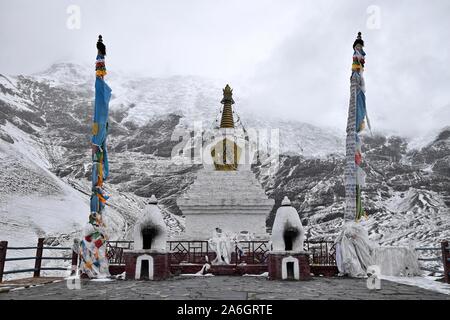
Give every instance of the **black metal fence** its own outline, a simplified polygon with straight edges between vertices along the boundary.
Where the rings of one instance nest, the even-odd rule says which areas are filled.
[[[442,256],[443,258],[444,272],[445,282],[449,284],[450,284],[450,246],[448,241],[445,241],[441,243]]]
[[[8,246],[8,241],[0,241],[0,282],[2,282],[4,275],[12,274],[33,272],[33,277],[40,277],[41,271],[48,270],[54,271],[59,270],[67,271],[69,269],[65,267],[42,267],[42,260],[72,260],[72,265],[76,264],[78,256],[77,252],[73,251],[73,247],[47,246],[44,245],[45,238],[39,238],[36,246],[20,247]],[[5,270],[6,262],[13,261],[26,261],[29,260],[35,260],[34,268],[29,268],[10,270]],[[35,250],[34,256],[16,257],[7,258],[7,251],[11,250],[13,251],[22,250]],[[53,250],[72,251],[71,257],[64,256],[58,257],[43,256],[44,250]]]
[[[208,241],[168,241],[167,243],[170,254],[170,262],[175,264],[186,263],[205,263],[206,261],[205,257],[207,256],[209,259],[212,252],[209,249],[209,245]]]
[[[235,251],[236,257],[236,263],[257,264],[267,264],[268,254],[271,249],[268,241],[240,241],[236,247]]]
[[[202,264],[206,262],[206,256],[210,261],[215,258],[215,252],[211,249],[208,241],[197,240],[191,241],[167,241],[167,246],[170,256],[170,262],[173,264],[190,263],[197,264]],[[269,251],[271,250],[269,241],[260,240],[262,241],[240,241],[236,243],[232,257],[232,264],[246,263],[247,264],[267,264],[267,259]],[[335,249],[333,241],[305,241],[305,248],[310,254],[310,265],[329,266],[336,265],[335,254]],[[107,248],[107,254],[110,265],[121,265],[125,264],[122,250],[133,249],[133,241],[108,241]]]
[[[306,240],[305,243],[305,250],[310,253],[309,260],[310,258],[310,265],[325,266],[336,266],[336,258],[335,245],[333,241],[319,240]]]
[[[107,241],[106,247],[106,254],[110,265],[124,265],[125,263],[123,252],[125,250],[129,250],[133,248],[133,241],[122,240],[120,241]]]
[[[418,255],[418,259],[421,270],[436,273],[442,274],[444,270],[439,267],[442,266],[442,262],[441,247],[420,247],[415,249]],[[432,264],[432,266],[428,265]]]
[[[202,264],[206,262],[206,256],[211,261],[215,256],[215,252],[211,250],[210,246],[208,241],[201,240],[185,241],[167,241],[167,249],[170,255],[169,259],[172,264],[180,264],[185,263]],[[232,263],[265,264],[267,259],[267,255],[270,250],[268,243],[268,241],[239,241],[234,250],[234,254],[232,257]],[[110,265],[124,265],[125,263],[123,252],[124,250],[128,250],[133,248],[134,241],[108,241],[107,246],[107,255]]]

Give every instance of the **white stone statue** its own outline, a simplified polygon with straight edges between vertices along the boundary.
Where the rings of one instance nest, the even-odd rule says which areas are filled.
[[[140,250],[147,249],[156,250],[160,252],[166,252],[167,228],[163,218],[162,214],[157,204],[158,202],[154,194],[152,195],[148,204],[144,209],[137,221],[134,228],[134,250]],[[148,239],[144,239],[145,237],[149,237]]]
[[[271,240],[272,244],[272,251],[294,251],[299,252],[303,251],[305,234],[299,215],[295,208],[291,206],[291,202],[286,195],[282,202],[281,207],[277,210],[272,230]]]
[[[212,239],[209,239],[208,242],[210,246],[216,254],[215,258],[212,262],[213,265],[219,265],[230,264],[232,252],[234,251],[234,245],[235,241],[232,239],[236,238],[227,233],[223,233],[221,229],[216,228],[213,235]]]

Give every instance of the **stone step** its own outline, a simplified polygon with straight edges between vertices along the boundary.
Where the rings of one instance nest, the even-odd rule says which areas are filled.
[[[230,186],[231,187],[223,187],[219,186],[215,187],[206,187],[200,186],[202,187],[195,187],[191,189],[188,189],[187,193],[192,194],[202,194],[211,193],[222,192],[226,192],[238,195],[239,194],[259,194],[266,195],[265,191],[261,189],[252,187],[243,188]]]
[[[188,190],[189,195],[190,194],[203,194],[221,192],[227,192],[233,194],[239,195],[240,194],[257,194],[266,195],[264,191],[262,189],[238,188],[196,188]]]
[[[197,205],[203,205],[213,203],[221,204],[222,203],[235,203],[243,205],[248,204],[248,205],[268,201],[267,203],[273,203],[269,199],[260,197],[247,198],[231,197],[216,197],[210,196],[212,197],[204,197],[206,198],[198,197],[180,198],[179,200],[185,203],[191,203]]]
[[[216,184],[225,185],[239,185],[256,186],[260,188],[261,188],[261,184],[260,183],[256,181],[242,180],[239,181],[235,180],[228,180],[214,179],[210,179],[212,180],[198,181],[194,181],[193,185],[218,185]]]
[[[245,210],[247,211],[239,210],[230,210],[232,209],[224,210],[205,211],[193,210],[185,209],[185,212],[182,213],[186,216],[193,215],[203,215],[208,217],[216,215],[229,215],[230,217],[238,215],[253,216],[263,217],[267,217],[270,210],[267,212],[262,211],[261,209],[257,210]]]
[[[264,190],[260,187],[255,185],[249,184],[222,184],[218,182],[217,183],[205,184],[195,184],[190,187],[190,189],[205,189],[220,188],[224,189],[229,188],[234,188],[245,189],[249,188],[257,190]]]
[[[261,201],[253,203],[249,203],[243,206],[240,202],[228,200],[230,201],[213,202],[203,203],[203,205],[199,205],[188,201],[178,201],[177,204],[183,211],[183,208],[197,208],[197,210],[206,210],[204,211],[220,209],[221,210],[225,210],[238,207],[243,209],[241,210],[251,210],[256,209],[260,210],[263,206],[264,208],[268,207],[272,208],[275,202],[263,202]]]
[[[261,194],[247,193],[238,193],[238,194],[227,192],[229,193],[225,192],[221,191],[215,192],[190,193],[179,198],[182,199],[240,199],[244,200],[246,199],[265,200],[269,198],[264,194],[262,192]]]
[[[197,202],[193,202],[189,199],[190,200],[181,200],[176,203],[180,206],[187,207],[200,207],[198,208],[206,207],[210,208],[214,207],[237,206],[241,206],[244,208],[254,207],[267,206],[273,206],[275,202],[262,200],[254,201],[247,201],[245,205],[241,204],[243,203],[237,199],[234,201],[231,199],[223,199],[220,201],[213,201],[203,202],[201,206]]]

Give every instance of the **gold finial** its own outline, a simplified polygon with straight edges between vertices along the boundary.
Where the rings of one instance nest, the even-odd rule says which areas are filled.
[[[232,94],[232,90],[233,91],[229,85],[228,83],[225,88],[223,90],[224,94]]]
[[[225,88],[223,90],[223,98],[221,102],[221,103],[225,105],[230,104],[234,104],[234,101],[232,97],[233,91],[229,85],[227,84]]]

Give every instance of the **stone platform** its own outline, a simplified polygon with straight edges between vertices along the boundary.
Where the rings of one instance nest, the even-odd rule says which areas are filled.
[[[384,280],[381,281],[381,290],[367,290],[365,279],[334,278],[314,278],[310,281],[270,281],[265,278],[257,277],[229,277],[225,276],[213,277],[175,277],[167,280],[154,282],[150,281],[121,281],[117,280],[109,282],[82,281],[80,290],[69,290],[64,281],[21,290],[0,293],[0,300],[17,299],[31,300],[36,299],[54,300],[65,299],[111,299],[115,300],[136,299],[161,300],[196,300],[200,299],[229,300],[250,300],[279,299],[294,300],[298,299],[311,300],[334,300],[338,299],[367,300],[450,300],[450,295],[442,294],[416,287],[396,283]]]

